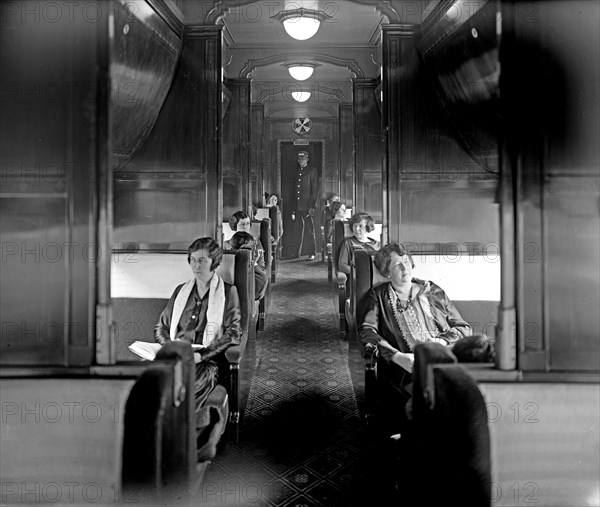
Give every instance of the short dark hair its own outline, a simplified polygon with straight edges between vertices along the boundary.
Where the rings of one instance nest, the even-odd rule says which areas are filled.
[[[336,217],[335,216],[341,207],[346,205],[343,202],[339,201],[335,201],[330,205],[331,215],[332,217]]]
[[[230,244],[233,249],[240,249],[244,245],[248,244],[252,245],[256,244],[256,239],[252,235],[244,231],[240,231],[235,233],[229,241]]]
[[[208,254],[212,261],[211,271],[215,271],[220,264],[222,259],[222,250],[217,241],[209,237],[203,237],[192,242],[188,248],[187,253],[187,259],[189,264],[190,262],[191,253],[204,249],[207,250]]]
[[[367,232],[372,232],[374,229],[375,223],[372,217],[368,214],[363,212],[359,212],[354,214],[349,221],[350,228],[352,229],[354,224],[359,224],[362,220],[366,220],[366,228]]]
[[[229,222],[230,226],[230,227],[233,231],[237,230],[237,226],[239,222],[243,219],[250,218],[248,214],[243,211],[236,211],[230,218]]]
[[[402,258],[405,254],[409,259],[413,268],[414,268],[414,261],[408,249],[402,243],[388,243],[377,252],[374,259],[375,265],[383,276],[389,276],[389,266],[391,258],[391,254],[395,253]]]
[[[478,333],[471,336],[462,338],[456,342],[452,348],[453,353],[459,362],[495,362],[495,343],[482,333]]]

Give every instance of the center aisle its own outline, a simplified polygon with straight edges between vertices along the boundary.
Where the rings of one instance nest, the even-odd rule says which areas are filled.
[[[259,505],[285,507],[361,505],[360,497],[366,485],[361,478],[361,470],[364,459],[361,440],[364,434],[348,367],[348,344],[340,338],[337,310],[337,294],[327,281],[324,264],[300,260],[281,262],[277,282],[273,287],[271,304],[267,314],[265,330],[258,333],[256,347],[257,367],[253,378],[241,428],[239,444],[229,443],[210,466],[196,499],[198,504],[221,506]]]

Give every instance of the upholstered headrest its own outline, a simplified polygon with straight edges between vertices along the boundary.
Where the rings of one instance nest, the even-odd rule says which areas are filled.
[[[261,220],[264,218],[269,218],[270,208],[261,208],[257,209],[254,218],[257,220]]]
[[[223,253],[222,260],[216,271],[219,276],[228,284],[235,285],[235,251],[225,251]]]

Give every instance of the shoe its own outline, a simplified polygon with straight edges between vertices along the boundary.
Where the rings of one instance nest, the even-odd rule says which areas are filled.
[[[315,255],[309,255],[308,258],[308,260],[315,260]]]

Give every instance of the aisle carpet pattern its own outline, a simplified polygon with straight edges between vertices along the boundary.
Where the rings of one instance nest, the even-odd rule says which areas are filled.
[[[332,284],[328,283],[323,263],[295,260],[281,262],[277,283],[273,285],[272,299],[264,331],[258,333],[256,345],[257,367],[253,377],[238,444],[230,442],[210,466],[196,499],[200,505],[228,506],[257,505],[284,507],[332,506],[365,505],[363,472],[365,465],[364,434],[348,365],[348,345],[340,335],[337,314],[337,294]]]

